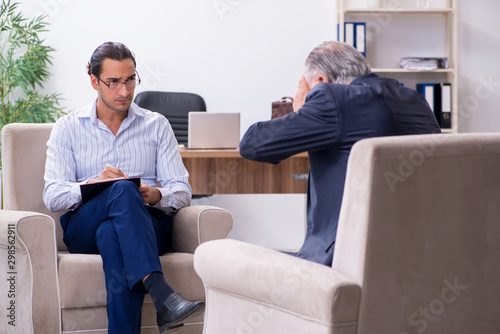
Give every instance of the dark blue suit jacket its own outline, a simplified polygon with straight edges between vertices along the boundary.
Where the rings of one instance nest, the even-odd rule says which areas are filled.
[[[286,116],[252,125],[244,136],[240,144],[240,153],[245,158],[262,162],[277,163],[286,158],[298,153],[308,151],[310,169],[307,202],[307,229],[305,241],[297,256],[327,265],[331,265],[340,209],[343,193],[347,163],[350,151],[355,142],[365,138],[383,136],[434,133],[441,133],[440,128],[428,104],[421,94],[414,90],[402,87],[398,81],[370,74],[359,77],[349,85],[321,83],[316,85],[307,95],[305,103],[301,109]]]

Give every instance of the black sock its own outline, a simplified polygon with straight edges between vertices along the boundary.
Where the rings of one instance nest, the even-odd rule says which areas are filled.
[[[163,307],[164,302],[174,291],[167,283],[164,278],[163,273],[159,272],[152,272],[146,279],[144,282],[144,285],[151,297],[153,301],[155,307],[157,311],[160,311]]]

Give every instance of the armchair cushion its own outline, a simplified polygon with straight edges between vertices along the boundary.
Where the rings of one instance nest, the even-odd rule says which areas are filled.
[[[58,255],[59,261],[59,280],[61,295],[61,306],[63,309],[72,308],[80,308],[102,306],[106,306],[106,291],[104,283],[104,273],[102,267],[102,261],[100,255],[74,254],[63,253]],[[194,299],[198,298],[204,294],[203,286],[200,280],[194,271],[192,264],[193,258],[193,254],[183,253],[168,253],[160,257],[160,260],[165,277],[169,284],[177,291],[183,291],[183,295],[188,299]],[[149,296],[146,302],[151,302]]]

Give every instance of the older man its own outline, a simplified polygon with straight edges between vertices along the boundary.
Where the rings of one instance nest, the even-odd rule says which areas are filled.
[[[270,121],[260,122],[251,126],[244,136],[240,144],[240,152],[245,158],[263,162],[276,163],[295,154],[308,151],[310,165],[309,184],[307,196],[307,228],[305,241],[296,256],[327,265],[331,265],[344,186],[347,162],[351,148],[360,139],[382,136],[436,133],[442,132],[428,104],[421,94],[414,90],[402,87],[398,81],[373,74],[368,63],[361,53],[347,44],[336,42],[325,42],[314,49],[306,59],[304,73],[299,82],[299,86],[294,99],[294,113]]]

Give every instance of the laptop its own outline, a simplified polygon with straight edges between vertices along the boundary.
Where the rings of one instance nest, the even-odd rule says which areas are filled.
[[[188,115],[188,149],[234,149],[239,147],[240,133],[240,113],[221,113],[201,112],[191,111]]]

